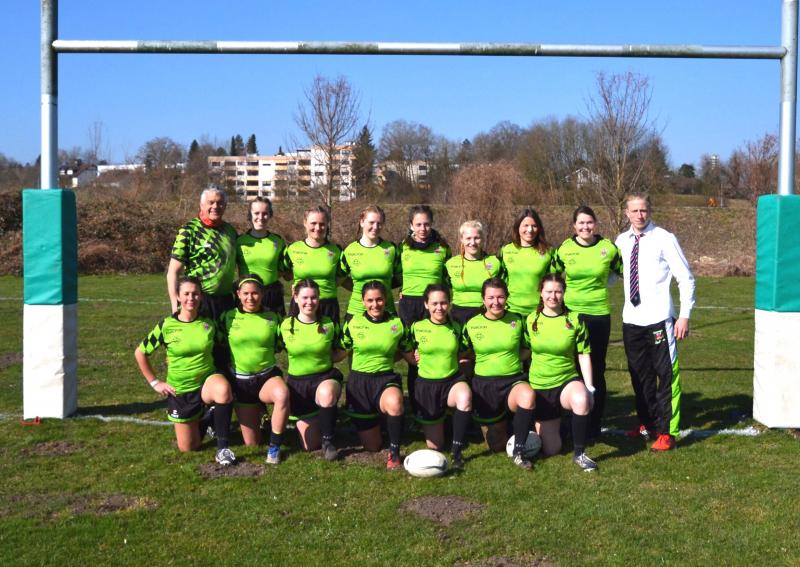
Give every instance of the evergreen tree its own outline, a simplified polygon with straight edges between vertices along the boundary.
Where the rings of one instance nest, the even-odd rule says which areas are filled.
[[[230,153],[229,155],[234,156],[241,156],[245,155],[245,146],[244,141],[241,135],[237,134],[231,138]]]
[[[247,141],[246,148],[246,153],[253,155],[258,153],[255,134],[251,134]]]
[[[372,139],[371,132],[367,125],[364,125],[354,146],[353,153],[353,179],[356,190],[363,190],[373,181],[373,170],[376,153],[376,149]]]
[[[188,161],[191,162],[196,158],[199,149],[199,145],[196,139],[192,140],[188,153]]]
[[[214,156],[215,155],[220,156],[224,156],[228,155],[223,147],[219,146],[221,147],[216,148]]]

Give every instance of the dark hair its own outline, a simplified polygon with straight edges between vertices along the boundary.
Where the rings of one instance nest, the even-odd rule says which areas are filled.
[[[371,280],[363,285],[361,292],[362,299],[365,297],[367,292],[371,290],[379,290],[385,299],[387,296],[387,291],[386,287],[383,283],[378,280]]]
[[[254,203],[263,203],[267,205],[267,211],[269,218],[273,218],[273,208],[272,203],[270,199],[265,197],[257,196],[249,203],[248,214],[248,219],[252,224],[252,207]]]
[[[489,288],[494,288],[503,290],[507,297],[509,294],[508,287],[506,283],[502,278],[496,277],[492,277],[485,280],[482,286],[481,292],[481,296],[485,298],[486,290]]]
[[[542,254],[546,253],[550,246],[546,239],[545,230],[539,214],[534,208],[527,206],[519,212],[514,221],[511,236],[511,240],[517,248],[521,247],[521,241],[519,231],[520,226],[525,218],[531,217],[535,222],[538,229],[534,242],[534,247]]]
[[[175,290],[177,294],[180,290],[181,286],[188,283],[196,285],[200,290],[202,295],[202,286],[201,282],[198,277],[190,276],[183,275],[178,277],[175,286]]]
[[[538,332],[538,319],[544,307],[543,301],[541,298],[541,292],[543,289],[545,283],[552,282],[558,283],[562,286],[562,290],[566,290],[566,283],[561,273],[549,273],[541,278],[538,288],[540,295],[539,301],[535,312],[535,316],[530,329],[534,332]],[[562,303],[563,305],[566,323],[565,324],[567,329],[572,329],[572,325],[567,316],[569,311],[565,304]]]
[[[328,239],[330,234],[331,214],[330,209],[323,205],[317,205],[305,210],[303,215],[304,221],[312,214],[320,214],[324,215],[326,223],[326,239]]]
[[[451,292],[450,288],[446,284],[440,283],[434,283],[428,285],[425,289],[423,295],[423,300],[426,304],[428,302],[430,294],[436,292],[442,292],[446,294],[449,301],[451,298]]]
[[[384,223],[386,218],[384,210],[380,206],[376,205],[369,205],[361,211],[357,227],[356,234],[356,240],[359,240],[362,235],[362,230],[360,224],[365,220],[366,216],[370,213],[375,213],[379,214],[381,218],[381,222]]]
[[[595,213],[591,207],[584,205],[580,205],[582,206],[577,207],[573,213],[573,223],[577,222],[577,218],[580,214],[584,214],[592,217],[595,222],[598,220]]]
[[[408,222],[409,228],[408,233],[405,239],[405,243],[410,246],[413,240],[413,230],[411,230],[410,226],[413,222],[414,217],[419,214],[424,214],[428,216],[432,225],[434,218],[434,214],[433,210],[430,206],[422,204],[410,206],[408,217]]]
[[[302,289],[308,288],[314,290],[318,298],[320,293],[319,285],[312,279],[306,278],[298,281],[294,286],[292,290],[293,299]],[[294,299],[290,304],[289,314],[290,320],[290,333],[294,335],[294,330],[295,322],[299,314],[299,305]],[[315,317],[315,322],[317,323],[318,333],[322,333],[322,324],[319,309],[316,310]]]
[[[248,283],[252,283],[256,285],[258,289],[262,294],[262,301],[263,301],[264,286],[261,277],[256,274],[251,273],[243,275],[237,280],[234,283],[234,289],[238,292],[242,286]],[[237,307],[241,308],[242,306],[237,292],[235,299]],[[266,310],[262,302],[261,309],[261,311]]]

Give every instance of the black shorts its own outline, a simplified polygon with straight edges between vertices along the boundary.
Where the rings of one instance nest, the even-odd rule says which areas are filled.
[[[481,313],[482,309],[479,307],[464,307],[456,305],[452,305],[450,313],[450,318],[459,323],[463,328],[470,319]]]
[[[283,292],[283,287],[280,281],[276,281],[272,283],[264,286],[264,295],[262,300],[262,304],[265,309],[272,311],[278,314],[283,318],[286,314]]]
[[[329,317],[332,321],[338,325],[340,324],[340,308],[338,299],[332,298],[327,298],[325,299],[320,299],[319,302],[318,312],[320,317],[325,316]],[[297,312],[298,308],[292,306],[297,306],[293,298],[290,301],[290,312]]]
[[[196,421],[202,416],[204,409],[204,405],[201,395],[202,387],[194,391],[181,394],[167,396],[167,417],[169,421],[176,423],[186,423]]]
[[[369,429],[377,425],[380,414],[380,398],[384,390],[390,387],[396,387],[402,391],[401,376],[395,372],[377,373],[367,373],[351,370],[348,379],[346,390],[346,412],[351,418],[357,430],[362,431]]]
[[[539,422],[557,419],[561,417],[563,409],[561,405],[560,398],[561,394],[566,386],[571,383],[577,381],[582,382],[581,378],[577,376],[556,387],[547,389],[535,389],[536,405],[534,413],[535,420]]]
[[[231,382],[236,406],[258,406],[263,405],[259,397],[259,393],[266,382],[273,377],[277,376],[282,377],[282,372],[276,365],[254,375],[232,374]]]
[[[415,322],[420,321],[428,317],[428,313],[424,306],[424,301],[422,296],[404,296],[400,298],[398,306],[398,314],[404,326],[410,328],[411,324]]]
[[[505,418],[508,412],[508,397],[513,387],[520,383],[529,383],[526,377],[523,373],[511,376],[489,377],[475,375],[472,380],[474,419],[480,423],[489,424],[498,422]]]
[[[429,379],[417,377],[414,393],[415,407],[415,420],[421,424],[430,425],[444,421],[448,406],[447,401],[451,388],[459,382],[466,382],[465,377],[459,373],[444,379]]]
[[[306,420],[314,417],[318,414],[319,408],[316,402],[316,391],[319,385],[324,381],[330,379],[335,380],[341,384],[343,381],[343,375],[336,367],[319,373],[297,376],[289,374],[287,382],[290,398],[291,418],[295,420]]]

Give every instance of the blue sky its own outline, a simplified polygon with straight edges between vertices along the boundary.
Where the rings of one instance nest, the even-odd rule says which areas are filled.
[[[383,125],[397,118],[419,122],[454,140],[469,138],[505,119],[524,126],[548,117],[586,116],[586,98],[593,92],[596,73],[633,71],[649,77],[653,88],[652,111],[662,129],[672,164],[697,163],[703,153],[719,153],[725,160],[736,146],[779,128],[779,61],[679,60],[588,58],[542,58],[247,55],[70,55],[60,55],[59,147],[88,146],[88,128],[97,121],[104,125],[109,159],[116,162],[132,158],[147,139],[166,135],[185,145],[204,136],[226,146],[232,134],[256,134],[260,152],[270,154],[299,136],[292,118],[303,92],[315,75],[346,76],[361,94],[364,114],[379,138]],[[478,42],[587,43],[685,43],[715,45],[779,45],[781,6],[780,1],[684,0],[653,2],[631,1],[510,1],[506,2],[438,1],[369,2],[296,0],[292,2],[176,0],[124,2],[61,0],[59,4],[59,37],[65,39],[163,39]],[[33,161],[39,153],[39,1],[6,0],[0,42],[0,62],[5,76],[0,94],[0,152],[23,162]]]

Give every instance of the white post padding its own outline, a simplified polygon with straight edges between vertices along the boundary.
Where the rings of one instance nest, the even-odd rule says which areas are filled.
[[[766,311],[755,309],[754,373],[754,390],[753,417],[761,423],[771,428],[800,428],[800,357],[798,353],[800,349],[800,313],[791,312]]]
[[[77,375],[77,304],[69,305],[24,305],[23,318],[23,329],[25,340],[23,344],[23,419],[32,419],[37,417],[64,418],[77,411],[77,382],[69,378]]]

